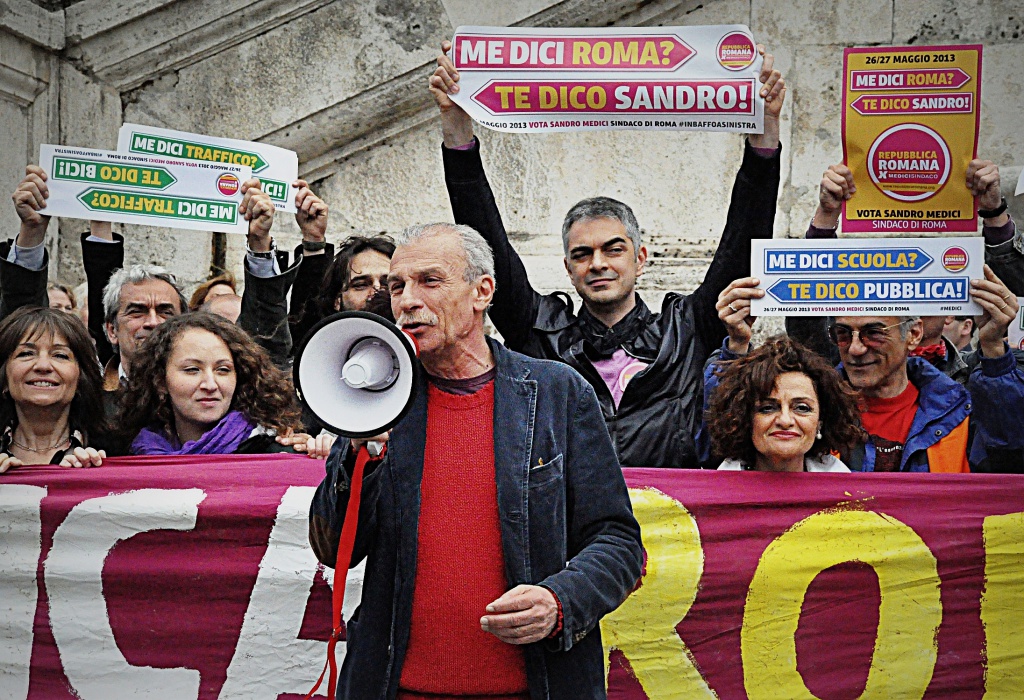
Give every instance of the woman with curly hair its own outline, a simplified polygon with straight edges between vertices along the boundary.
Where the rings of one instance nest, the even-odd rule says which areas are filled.
[[[0,473],[21,465],[46,464],[76,467],[99,466],[107,454],[103,449],[109,436],[102,404],[102,380],[92,341],[85,327],[78,318],[54,309],[34,307],[22,307],[0,322],[0,469]]]
[[[275,367],[266,353],[242,329],[222,318],[202,311],[171,318],[156,328],[146,340],[134,362],[117,422],[130,444],[131,454],[152,455],[259,453],[290,451],[296,440],[287,438],[300,423],[300,415],[294,391],[285,374]]]
[[[730,470],[834,472],[851,471],[835,455],[863,439],[855,393],[825,359],[797,342],[779,335],[747,355],[718,368],[719,384],[712,393],[706,420],[714,454],[724,460],[719,469]]]

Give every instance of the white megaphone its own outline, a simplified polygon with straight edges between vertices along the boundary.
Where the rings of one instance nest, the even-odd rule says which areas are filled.
[[[328,317],[312,328],[297,354],[293,369],[294,382],[300,398],[313,414],[331,431],[350,438],[368,438],[384,433],[400,421],[411,407],[418,376],[415,340],[391,322],[375,314],[358,311],[347,311]]]

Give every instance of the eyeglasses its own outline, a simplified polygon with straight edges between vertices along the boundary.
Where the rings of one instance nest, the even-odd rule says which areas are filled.
[[[882,346],[889,338],[888,331],[901,325],[900,322],[889,326],[869,325],[858,330],[842,324],[834,324],[828,328],[828,333],[832,343],[841,348],[847,348],[855,338],[859,337],[861,343],[866,346],[876,348]]]

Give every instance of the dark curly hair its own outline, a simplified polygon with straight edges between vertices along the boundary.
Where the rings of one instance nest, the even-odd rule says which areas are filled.
[[[0,431],[17,424],[16,402],[11,398],[7,381],[7,362],[21,342],[45,336],[62,337],[67,343],[79,367],[78,385],[69,409],[69,424],[72,430],[80,430],[85,446],[103,443],[110,433],[105,417],[102,398],[103,383],[95,348],[86,328],[78,318],[57,310],[37,307],[24,307],[15,311],[0,322]]]
[[[817,394],[822,437],[815,440],[808,454],[817,460],[830,452],[845,450],[863,439],[856,392],[824,358],[801,344],[785,336],[775,336],[746,356],[721,365],[716,371],[721,380],[711,397],[706,422],[715,456],[719,459],[736,459],[753,466],[757,456],[752,437],[753,418],[756,405],[770,396],[780,375],[789,372],[798,372],[810,377]]]
[[[208,331],[223,340],[231,354],[236,374],[236,386],[230,409],[241,411],[249,420],[282,433],[289,428],[300,429],[301,419],[295,391],[287,375],[275,367],[268,354],[244,330],[224,319],[208,312],[198,311],[171,318],[158,326],[144,342],[133,360],[127,387],[121,401],[117,421],[122,440],[127,444],[144,428],[161,430],[171,435],[176,434],[173,410],[166,386],[167,365],[176,342],[187,330],[196,329]]]
[[[310,315],[311,325],[337,312],[335,304],[340,294],[348,289],[350,278],[350,268],[352,260],[361,253],[368,250],[377,252],[389,258],[393,257],[395,245],[392,239],[386,235],[381,234],[373,236],[351,235],[340,244],[331,264],[325,273],[319,294],[308,301],[306,313]]]

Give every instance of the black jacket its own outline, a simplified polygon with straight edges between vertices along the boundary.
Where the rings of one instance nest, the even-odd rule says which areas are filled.
[[[642,552],[639,525],[633,516],[624,478],[607,435],[593,391],[576,373],[562,365],[518,356],[491,340],[497,370],[494,385],[494,469],[504,566],[510,589],[522,583],[548,587],[562,604],[563,628],[555,638],[523,646],[532,700],[595,700],[605,698],[605,672],[599,621],[623,602],[641,574]],[[409,640],[416,576],[421,485],[427,436],[428,403],[426,382],[417,384],[411,410],[392,431],[385,459],[365,478],[352,564],[367,558],[362,599],[347,628],[348,648],[340,675],[338,697],[353,700],[395,700]],[[332,567],[336,564],[339,539],[350,493],[351,477],[347,470],[348,440],[337,440],[326,463],[326,477],[317,490],[310,506],[310,542],[320,562]]]
[[[780,171],[779,151],[771,158],[761,158],[747,145],[733,191],[725,229],[703,283],[691,295],[667,294],[659,314],[640,309],[646,316],[645,329],[622,349],[651,366],[631,378],[616,410],[611,393],[583,351],[584,337],[570,299],[562,293],[542,295],[531,287],[521,259],[510,244],[482,165],[478,144],[468,151],[442,149],[448,190],[456,223],[472,226],[489,241],[495,255],[496,291],[489,315],[509,348],[533,357],[562,360],[581,373],[594,388],[622,466],[690,468],[698,467],[694,438],[701,421],[704,362],[726,335],[715,308],[718,295],[732,280],[750,275],[750,240],[772,238]]]

